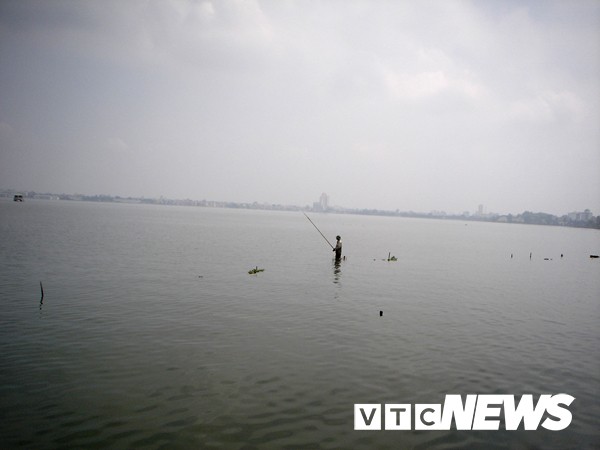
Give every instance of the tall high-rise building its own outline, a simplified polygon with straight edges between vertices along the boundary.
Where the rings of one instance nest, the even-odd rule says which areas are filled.
[[[326,211],[328,209],[329,205],[329,198],[327,194],[326,193],[322,193],[320,197],[320,206],[322,211]]]
[[[320,197],[318,202],[314,202],[313,205],[313,210],[323,212],[328,211],[329,207],[329,197],[326,193],[322,193]]]

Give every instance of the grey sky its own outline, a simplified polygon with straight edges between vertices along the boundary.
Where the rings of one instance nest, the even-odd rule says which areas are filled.
[[[307,205],[327,191],[333,204],[348,207],[453,212],[474,211],[480,203],[496,213],[542,211],[558,214],[588,208],[600,215],[600,1],[243,1],[239,0],[199,1],[56,1],[0,0],[0,187],[41,191],[279,203]]]

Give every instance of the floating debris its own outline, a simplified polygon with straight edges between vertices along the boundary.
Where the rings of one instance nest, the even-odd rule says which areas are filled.
[[[599,255],[595,255],[591,254],[590,257],[591,258],[599,258]]]
[[[383,316],[383,311],[380,311],[380,317]]]
[[[248,270],[248,274],[256,274],[260,272],[262,272],[266,269],[259,269],[257,265],[255,268],[249,271]]]

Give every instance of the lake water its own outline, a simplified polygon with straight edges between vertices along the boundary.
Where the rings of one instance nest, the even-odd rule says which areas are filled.
[[[0,448],[52,449],[61,448],[387,449],[410,448],[600,448],[600,261],[588,256],[600,253],[599,230],[488,223],[325,214],[310,216],[332,243],[341,234],[347,259],[336,267],[330,247],[301,213],[34,200],[21,203],[1,200],[0,211]],[[486,394],[559,394],[573,395],[571,426],[562,431],[505,431],[421,431],[354,431],[354,403],[443,403],[445,394]],[[257,266],[266,270],[254,276],[247,272]],[[399,261],[386,262],[389,252]],[[45,295],[40,303],[40,281]]]

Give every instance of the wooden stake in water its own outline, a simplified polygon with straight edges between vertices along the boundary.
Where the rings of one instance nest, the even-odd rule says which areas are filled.
[[[42,283],[40,280],[41,299],[40,297],[40,307],[39,305],[40,310],[42,309],[44,297],[44,293]]]

